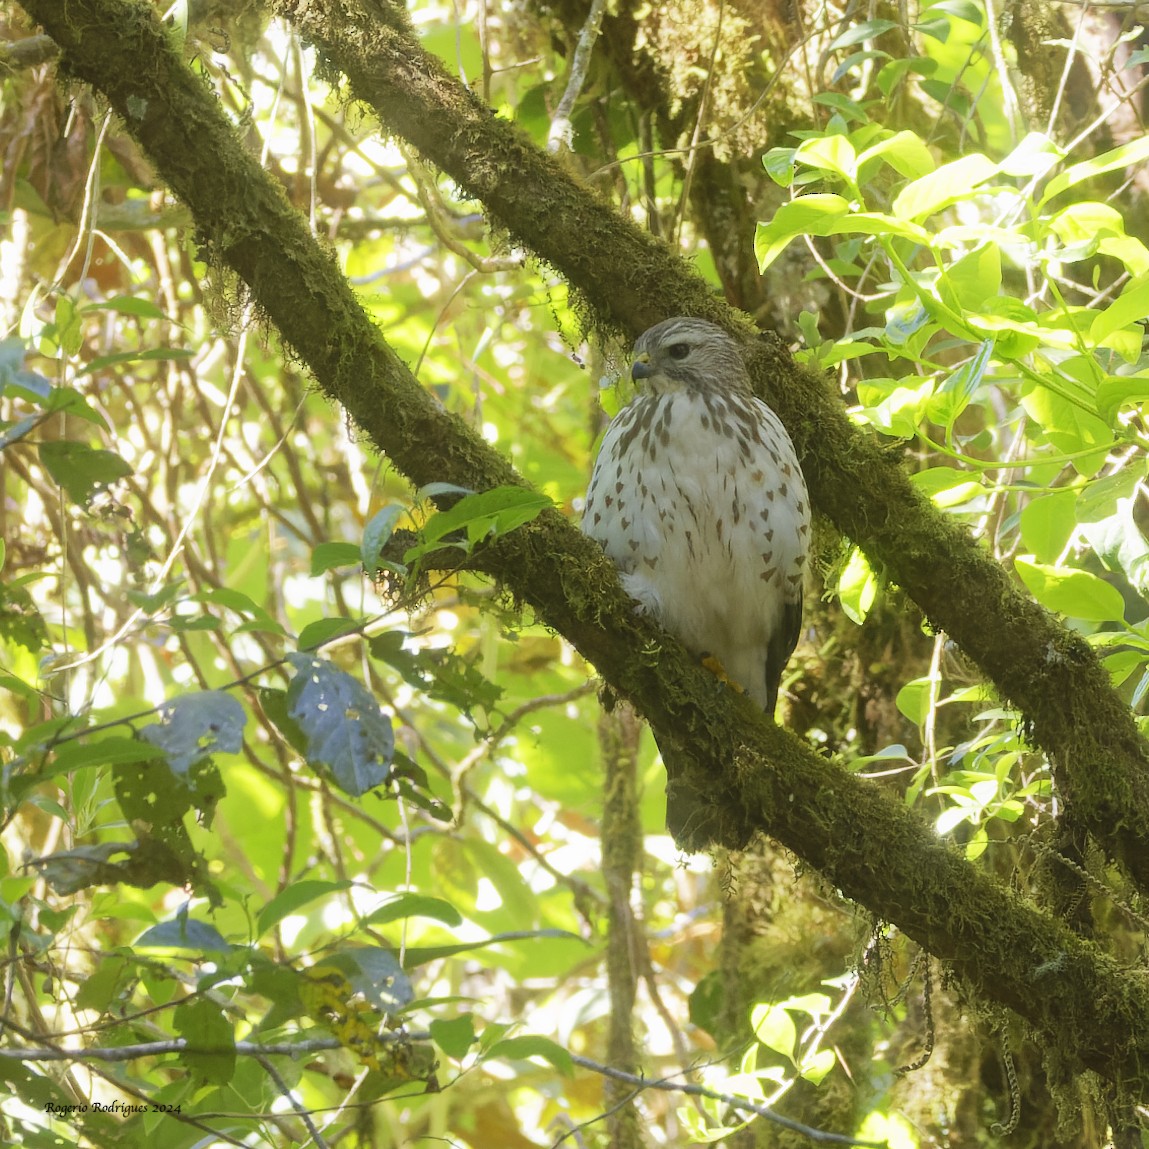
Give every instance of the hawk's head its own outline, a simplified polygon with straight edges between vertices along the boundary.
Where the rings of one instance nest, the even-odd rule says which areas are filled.
[[[738,343],[718,326],[705,320],[689,317],[674,317],[651,327],[639,337],[635,344],[631,374],[635,382],[646,381],[648,388],[656,394],[678,391],[750,392],[750,382]]]

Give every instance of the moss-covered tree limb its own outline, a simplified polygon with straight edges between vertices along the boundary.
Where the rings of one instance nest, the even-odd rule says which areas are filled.
[[[817,868],[843,891],[950,963],[988,998],[1013,1008],[1069,1058],[1149,1099],[1149,988],[1089,943],[1016,897],[945,845],[916,816],[872,786],[834,767],[697,666],[678,643],[633,611],[610,563],[558,513],[549,513],[486,548],[485,566],[598,665],[609,682],[680,746],[696,785],[706,778],[727,832],[735,838],[760,827]],[[66,69],[103,91],[170,186],[193,212],[207,254],[232,268],[322,385],[415,484],[440,479],[475,488],[520,481],[509,464],[422,390],[365,314],[332,258],[316,243],[305,222],[244,146],[210,91],[179,59],[149,5],[128,0],[23,0],[25,9],[58,41]]]
[[[781,416],[798,447],[815,506],[911,595],[934,627],[951,635],[1014,705],[1053,764],[1062,798],[1097,841],[1149,892],[1149,753],[1127,708],[1089,647],[1025,594],[960,524],[939,512],[914,487],[896,459],[851,425],[826,381],[798,368],[779,341],[764,337],[750,361],[756,386]],[[483,203],[498,222],[561,272],[606,319],[634,334],[671,314],[691,314],[711,319],[736,334],[747,335],[746,321],[728,307],[670,249],[621,218],[516,129],[495,116],[421,46],[386,0],[280,0],[279,6],[349,81],[352,93],[372,106],[387,129],[404,137]]]

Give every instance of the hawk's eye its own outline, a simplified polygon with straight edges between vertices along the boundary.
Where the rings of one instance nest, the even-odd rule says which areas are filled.
[[[690,345],[683,342],[671,344],[668,348],[668,352],[671,357],[676,360],[683,360],[690,354]]]

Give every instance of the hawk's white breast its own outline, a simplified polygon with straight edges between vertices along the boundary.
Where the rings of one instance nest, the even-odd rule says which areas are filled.
[[[767,705],[766,656],[768,641],[782,623],[783,604],[800,600],[809,535],[809,500],[790,437],[775,414],[758,398],[704,391],[676,390],[641,396],[621,412],[608,429],[597,457],[588,491],[583,528],[621,568],[625,589],[691,649],[718,657],[729,677],[743,686],[760,705]]]

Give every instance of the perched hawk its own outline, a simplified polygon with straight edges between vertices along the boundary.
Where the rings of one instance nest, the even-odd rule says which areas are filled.
[[[807,490],[790,437],[773,411],[754,395],[738,344],[714,323],[679,316],[651,327],[636,341],[631,375],[644,391],[610,424],[597,457],[587,495],[583,528],[620,567],[625,590],[695,652],[719,660],[726,675],[772,716],[782,673],[799,637],[810,518]]]

